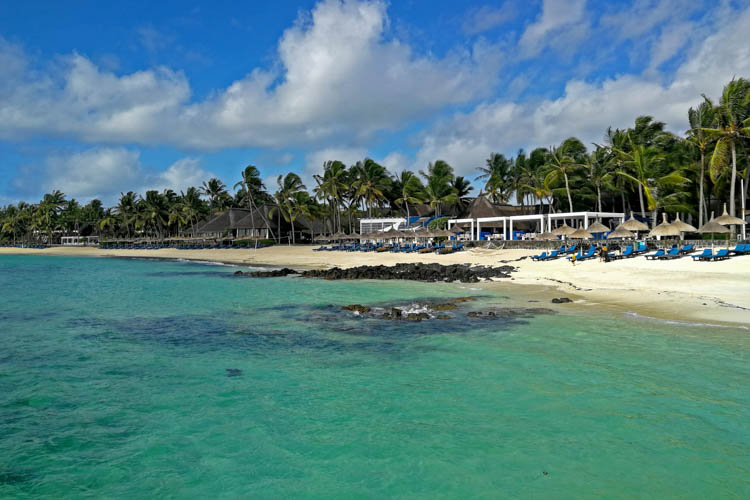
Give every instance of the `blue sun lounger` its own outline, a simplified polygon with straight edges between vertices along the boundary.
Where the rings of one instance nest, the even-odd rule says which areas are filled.
[[[579,258],[577,260],[581,261],[589,259],[594,258],[596,253],[596,247],[593,246],[588,249],[586,253],[584,254]]]
[[[728,249],[721,249],[714,255],[705,259],[705,260],[710,261],[725,260],[729,258],[730,257]]]
[[[680,250],[680,254],[689,254],[695,251],[695,248],[693,244],[687,244],[689,245],[684,245]]]
[[[646,260],[654,260],[662,257],[665,255],[665,251],[663,249],[659,249],[653,254],[645,255]]]
[[[712,250],[710,249],[704,249],[702,253],[700,254],[691,256],[694,261],[705,260],[710,259],[713,255]]]
[[[673,247],[666,253],[658,258],[661,260],[669,260],[679,258],[682,256],[680,248],[676,247]]]
[[[540,255],[532,256],[532,260],[537,261],[546,259],[547,255],[547,251],[543,252]]]

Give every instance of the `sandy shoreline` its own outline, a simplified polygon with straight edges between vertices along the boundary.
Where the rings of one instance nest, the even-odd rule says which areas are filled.
[[[218,262],[254,266],[284,266],[301,269],[374,265],[392,265],[403,262],[435,262],[443,264],[465,263],[487,265],[510,264],[518,268],[512,279],[483,286],[503,288],[513,284],[545,286],[576,299],[579,306],[605,306],[649,317],[691,322],[750,325],[750,255],[718,262],[694,262],[689,258],[667,261],[647,261],[643,256],[604,264],[595,259],[572,266],[565,258],[547,262],[535,262],[528,259],[516,260],[539,252],[524,250],[497,250],[475,249],[450,255],[328,252],[313,252],[310,246],[277,246],[258,250],[182,250],[172,249],[150,250],[101,250],[97,248],[59,247],[40,250],[34,249],[0,248],[0,255],[6,254],[181,259]]]

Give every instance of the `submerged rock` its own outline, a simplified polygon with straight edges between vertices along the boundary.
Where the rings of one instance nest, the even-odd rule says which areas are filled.
[[[430,318],[430,315],[426,313],[413,313],[406,315],[404,319],[407,321],[417,322],[421,322],[422,321]]]
[[[351,304],[353,305],[342,306],[341,309],[344,310],[357,312],[361,314],[363,313],[367,313],[371,311],[370,307],[358,304]]]
[[[229,377],[237,377],[242,375],[243,373],[241,369],[231,368],[227,368],[226,371],[226,375]]]

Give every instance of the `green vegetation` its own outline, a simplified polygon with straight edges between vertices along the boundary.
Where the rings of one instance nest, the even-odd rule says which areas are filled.
[[[748,154],[750,146],[750,81],[741,78],[730,81],[716,103],[705,96],[698,106],[687,110],[690,127],[684,139],[665,130],[665,124],[649,116],[638,117],[630,129],[607,129],[602,144],[592,144],[590,149],[574,136],[558,145],[519,152],[512,158],[492,152],[483,166],[477,166],[479,192],[497,204],[515,201],[539,213],[586,210],[650,213],[655,222],[659,211],[695,214],[699,226],[706,222],[710,214],[727,201],[731,215],[737,215],[737,205],[747,198],[750,173]],[[268,192],[257,167],[249,165],[241,173],[232,195],[221,180],[214,178],[178,194],[171,190],[123,193],[117,205],[106,209],[98,199],[83,206],[56,190],[35,204],[21,203],[0,208],[0,239],[7,241],[33,241],[54,242],[64,234],[95,234],[105,237],[144,237],[163,238],[178,235],[192,235],[198,223],[212,213],[232,207],[258,209],[262,218],[273,217],[280,227],[291,227],[289,238],[294,242],[294,230],[301,217],[325,222],[330,232],[353,232],[356,218],[366,216],[409,215],[430,212],[440,219],[434,226],[444,226],[445,216],[465,211],[474,188],[447,163],[438,159],[417,173],[406,170],[395,175],[369,157],[350,166],[336,160],[326,161],[310,192],[296,172],[278,176],[275,192]],[[744,191],[737,190],[738,178],[744,179]],[[270,234],[276,242],[286,235]]]

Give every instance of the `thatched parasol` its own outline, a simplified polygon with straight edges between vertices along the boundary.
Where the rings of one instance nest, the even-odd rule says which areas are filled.
[[[457,225],[455,225],[450,231],[455,234],[461,234],[465,233],[465,231]]]
[[[382,234],[382,237],[391,239],[394,238],[400,238],[404,236],[404,234],[400,231],[394,228],[391,228],[391,229]]]
[[[679,229],[673,226],[667,220],[667,214],[663,212],[663,222],[650,231],[648,237],[678,236],[680,235]]]
[[[534,240],[537,241],[549,241],[556,240],[558,239],[557,235],[552,232],[544,232],[546,233],[541,233],[536,236],[535,236]]]
[[[579,228],[569,235],[569,238],[574,239],[588,239],[593,238],[593,236],[590,232],[583,228]]]
[[[558,227],[552,231],[550,232],[556,235],[563,236],[567,236],[575,232],[577,230],[564,223],[563,224],[563,225]]]
[[[648,231],[649,229],[648,225],[634,218],[633,211],[631,211],[630,219],[629,219],[618,226],[618,229],[622,228],[629,231]]]
[[[726,203],[724,206],[724,211],[723,215],[717,218],[713,218],[713,211],[712,214],[712,218],[703,226],[697,232],[706,233],[715,233],[726,234],[726,240],[727,248],[729,248],[729,235],[731,231],[724,225],[717,221],[720,219],[724,221],[734,219],[727,214],[726,207]]]
[[[604,225],[600,222],[599,221],[595,221],[595,222],[591,224],[586,228],[589,232],[594,233],[599,233],[608,232],[612,229]]]
[[[728,215],[726,207],[726,202],[724,205],[723,215],[716,218],[714,221],[719,224],[723,226],[732,225],[745,225],[746,223],[745,221],[739,218]]]
[[[433,232],[430,234],[434,237],[450,237],[455,235],[456,234],[451,231],[443,230],[438,230]]]
[[[671,225],[677,228],[681,232],[696,232],[697,230],[695,227],[680,220],[679,213]]]
[[[621,227],[619,227],[607,235],[607,239],[626,238],[634,238],[635,235],[631,232],[626,230]]]
[[[330,237],[330,241],[335,241],[340,240],[346,237],[347,236],[346,234],[342,232],[338,232]]]
[[[712,214],[712,219],[698,229],[697,232],[703,234],[709,234],[707,233],[716,234],[726,234],[730,233],[730,229],[716,222],[713,218],[713,212]]]

